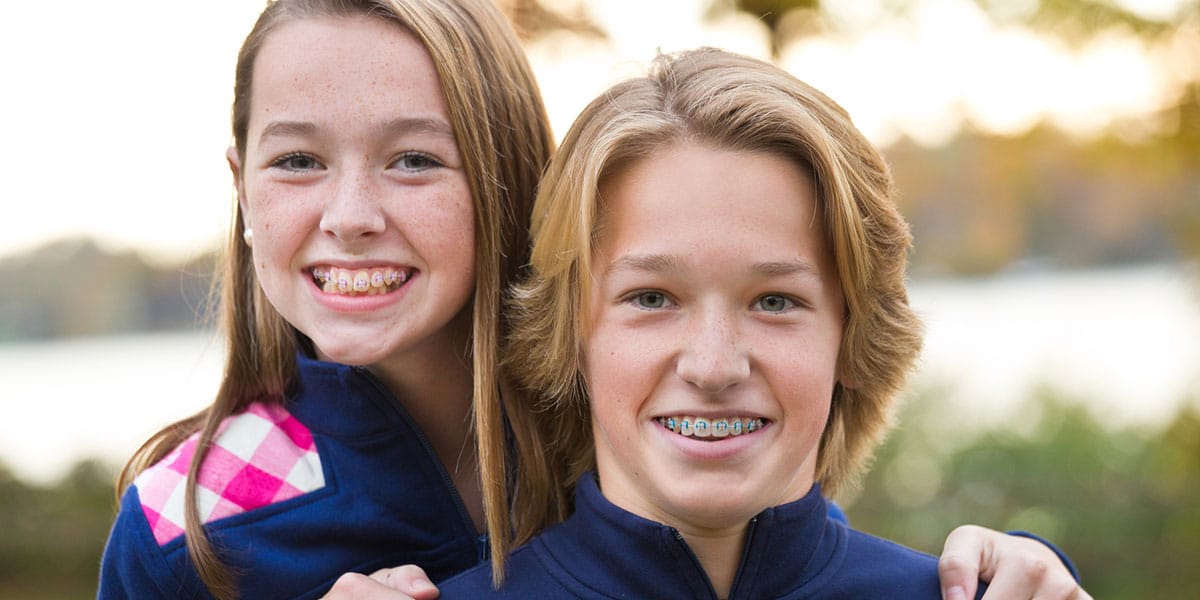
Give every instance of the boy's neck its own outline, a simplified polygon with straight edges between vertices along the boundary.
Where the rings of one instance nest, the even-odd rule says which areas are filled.
[[[728,598],[744,553],[747,527],[743,526],[717,532],[690,532],[680,529],[680,533],[701,564],[718,598]]]

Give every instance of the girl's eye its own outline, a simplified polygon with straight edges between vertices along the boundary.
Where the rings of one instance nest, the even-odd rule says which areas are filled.
[[[773,294],[761,296],[756,302],[757,307],[764,312],[770,312],[774,313],[783,312],[795,306],[795,302],[785,296]]]
[[[440,162],[426,154],[418,152],[406,152],[399,157],[393,164],[393,165],[405,170],[414,171],[421,171],[442,166]]]
[[[270,166],[281,168],[292,171],[302,171],[320,168],[320,165],[315,158],[307,154],[297,152],[285,155],[272,162]]]
[[[664,293],[656,291],[644,291],[637,294],[634,299],[638,307],[646,309],[655,309],[664,308],[668,303],[667,297]]]

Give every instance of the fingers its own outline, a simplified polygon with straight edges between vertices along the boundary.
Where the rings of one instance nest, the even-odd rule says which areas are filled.
[[[330,591],[324,596],[322,600],[415,600],[415,599],[368,576],[356,573],[347,573],[340,576]]]
[[[1065,568],[1056,556],[1050,553],[1052,558],[1038,555],[1010,555],[999,558],[995,575],[983,597],[984,600],[997,600],[1010,598],[1040,600],[1091,600],[1091,596],[1084,591]]]
[[[438,590],[420,567],[411,564],[398,567],[378,570],[371,575],[371,579],[379,582],[392,589],[405,593],[414,600],[433,600],[439,596]]]
[[[943,596],[947,600],[964,600],[975,596],[978,581],[989,582],[983,600],[1091,600],[1091,596],[1080,587],[1066,566],[1053,550],[1040,541],[1026,537],[1012,535],[973,525],[957,527],[948,537],[938,564]]]
[[[398,567],[379,570],[369,576],[357,573],[346,573],[339,578],[323,600],[434,600],[439,596],[439,592],[421,568],[414,565],[405,565]]]
[[[965,525],[954,529],[947,538],[938,563],[938,569],[942,595],[945,600],[966,600],[975,597],[980,576],[981,565],[987,562],[984,558],[984,554],[988,547],[985,541],[988,530],[972,525]]]

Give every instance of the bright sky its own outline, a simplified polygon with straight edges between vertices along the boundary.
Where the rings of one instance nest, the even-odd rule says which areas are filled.
[[[233,194],[223,152],[230,141],[228,118],[236,50],[263,4],[256,0],[208,0],[202,4],[141,0],[101,3],[90,0],[7,3],[0,10],[0,48],[4,89],[0,160],[14,176],[3,197],[7,218],[0,221],[0,256],[56,238],[86,233],[113,249],[135,248],[164,261],[190,256],[216,243],[225,226]],[[783,65],[840,101],[873,140],[885,145],[904,133],[930,145],[953,137],[963,117],[989,132],[1018,133],[1044,117],[1084,136],[1117,119],[1134,135],[1155,124],[1142,118],[1178,99],[1182,82],[1200,76],[1200,23],[1184,29],[1169,43],[1151,47],[1127,34],[1114,31],[1077,50],[1019,29],[992,26],[970,0],[920,0],[920,9],[908,23],[868,27],[853,26],[871,18],[874,1],[828,2],[836,11],[831,19],[840,31],[854,31],[792,45],[784,52]],[[767,56],[766,27],[744,14],[708,24],[702,20],[704,0],[680,0],[672,3],[635,0],[591,2],[591,12],[610,40],[583,42],[560,34],[529,48],[557,133],[561,135],[582,105],[613,81],[638,72],[654,53],[710,44],[761,57]],[[1151,16],[1170,14],[1181,0],[1122,0]]]

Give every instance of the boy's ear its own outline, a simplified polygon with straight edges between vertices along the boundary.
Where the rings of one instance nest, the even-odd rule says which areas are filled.
[[[857,389],[859,384],[856,377],[852,375],[843,360],[839,360],[837,370],[837,383],[846,389]]]
[[[248,228],[251,226],[248,220],[248,215],[242,173],[242,168],[241,159],[236,146],[230,146],[227,150],[226,155],[227,161],[232,174],[233,182],[237,195],[239,207],[242,215],[244,225]]]

